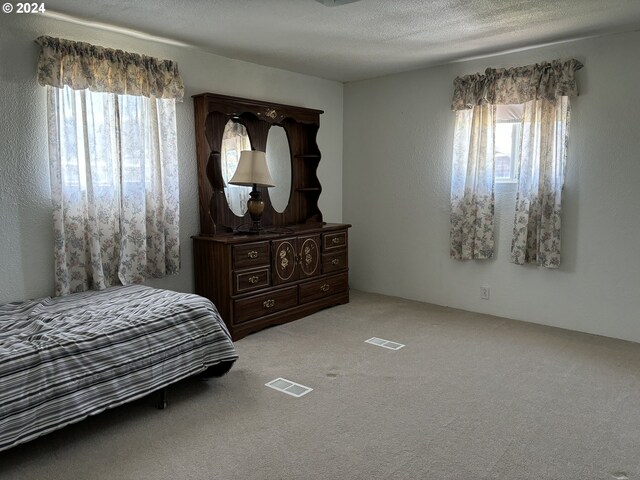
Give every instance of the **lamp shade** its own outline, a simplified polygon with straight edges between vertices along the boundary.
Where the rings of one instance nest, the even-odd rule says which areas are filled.
[[[254,184],[259,186],[270,187],[275,187],[267,165],[265,152],[257,151],[245,151],[241,152],[237,168],[233,176],[228,182],[235,185],[250,186]]]

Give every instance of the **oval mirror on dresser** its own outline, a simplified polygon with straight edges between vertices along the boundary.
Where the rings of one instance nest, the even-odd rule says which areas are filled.
[[[286,209],[288,205],[291,191],[291,157],[289,143],[285,129],[282,126],[274,124],[269,128],[266,146],[266,158],[269,170],[275,185],[276,186],[269,189],[269,196],[274,210],[279,213],[283,213]]]
[[[221,165],[222,175],[225,185],[225,194],[229,207],[234,214],[241,217],[247,212],[247,202],[251,191],[251,187],[228,184],[236,170],[240,156],[241,150],[251,150],[251,143],[245,126],[241,123],[231,118],[226,124],[224,128],[221,149]]]

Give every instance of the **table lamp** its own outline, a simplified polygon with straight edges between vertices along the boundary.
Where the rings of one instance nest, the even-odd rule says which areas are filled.
[[[261,219],[264,209],[264,203],[261,197],[261,192],[257,190],[257,186],[268,187],[275,187],[267,165],[265,152],[259,151],[246,151],[241,151],[237,168],[233,176],[229,181],[230,184],[245,186],[252,186],[252,190],[247,205],[250,216],[252,220],[252,224],[248,232],[243,233],[256,234],[262,232]]]

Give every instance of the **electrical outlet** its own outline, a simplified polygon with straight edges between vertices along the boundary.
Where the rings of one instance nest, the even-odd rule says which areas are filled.
[[[480,289],[480,298],[482,299],[489,300],[490,296],[490,287],[488,286],[481,286]]]

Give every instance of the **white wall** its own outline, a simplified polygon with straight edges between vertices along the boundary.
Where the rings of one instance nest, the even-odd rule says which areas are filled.
[[[177,275],[149,283],[155,286],[183,291],[193,291],[193,270],[191,236],[199,232],[195,142],[192,95],[207,92],[251,98],[324,110],[317,142],[323,156],[317,173],[324,189],[319,204],[326,221],[340,222],[342,215],[342,180],[343,84],[217,56],[196,49],[169,45],[35,15],[1,14],[0,22],[0,303],[53,294],[53,245],[48,166],[46,112],[46,91],[36,82],[36,67],[38,48],[32,40],[41,35],[47,35],[92,43],[177,61],[185,84],[185,101],[177,106],[178,152],[180,160],[181,244],[182,271]]]
[[[591,39],[347,84],[344,101],[344,221],[354,224],[350,234],[351,287],[470,310],[640,342],[640,94],[640,63],[635,52],[640,51],[640,33],[635,32]],[[586,65],[577,74],[580,97],[571,100],[572,109],[567,170],[563,202],[563,256],[561,269],[555,271],[531,266],[516,266],[509,262],[515,191],[514,185],[498,185],[496,191],[497,252],[493,260],[460,262],[449,259],[449,197],[454,113],[449,109],[455,76],[483,71],[488,67],[508,67],[573,56]],[[491,300],[480,300],[480,285],[491,286]]]

